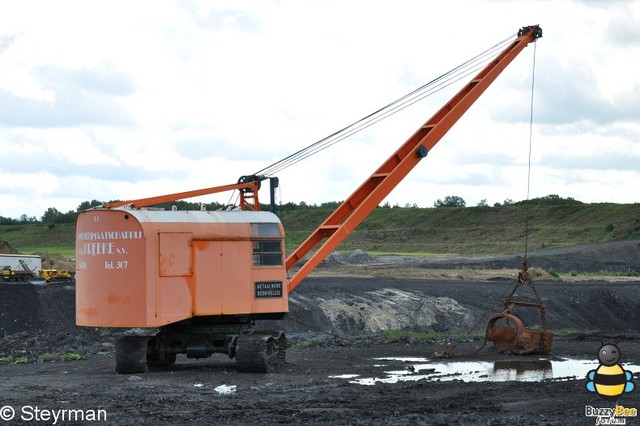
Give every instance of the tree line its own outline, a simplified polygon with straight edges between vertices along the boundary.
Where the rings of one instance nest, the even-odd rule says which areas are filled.
[[[104,202],[96,200],[82,202],[74,211],[62,212],[54,207],[49,207],[40,218],[24,214],[17,219],[0,216],[0,225],[9,225],[31,223],[43,223],[52,225],[75,222],[76,215],[82,211],[108,203],[118,202],[119,200]],[[575,204],[583,203],[570,197],[564,198],[556,194],[552,194],[547,196],[523,201],[515,202],[509,198],[501,203],[493,203],[494,208],[505,206],[530,204],[540,206]],[[223,204],[215,202],[207,203],[189,202],[182,200],[158,205],[155,207],[169,209],[174,206],[179,210],[202,210],[213,211],[225,208]],[[325,209],[332,210],[338,207],[342,202],[338,201],[325,202],[318,205],[314,204],[308,204],[303,201],[299,203],[288,202],[277,206],[278,212],[308,209]],[[447,196],[442,199],[438,199],[433,205],[434,208],[466,208],[466,201],[460,196]],[[397,204],[391,205],[387,202],[377,208],[419,208],[417,203],[406,203],[403,207]],[[483,199],[474,207],[483,208],[491,208],[487,201]],[[271,209],[269,205],[261,204],[260,208],[267,211]]]

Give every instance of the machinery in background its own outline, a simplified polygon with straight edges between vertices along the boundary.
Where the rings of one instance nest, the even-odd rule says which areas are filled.
[[[51,268],[45,269],[42,268],[42,258],[37,255],[5,254],[0,254],[0,282],[24,283],[37,284],[73,284],[75,281],[75,272],[71,271]]]
[[[39,275],[40,278],[44,279],[47,284],[56,284],[60,283],[65,284],[71,284],[75,282],[75,273],[66,270],[50,269],[41,269]]]
[[[6,254],[0,254],[0,282],[30,283],[38,279],[38,274],[41,268],[41,260],[40,256],[30,255]]]

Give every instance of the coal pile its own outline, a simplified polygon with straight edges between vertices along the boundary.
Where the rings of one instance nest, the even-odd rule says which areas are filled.
[[[0,286],[0,359],[0,363],[47,361],[63,360],[67,358],[80,358],[91,354],[112,352],[111,330],[79,327],[75,326],[75,290],[73,286],[59,286],[55,285],[41,286],[26,284],[5,284]]]

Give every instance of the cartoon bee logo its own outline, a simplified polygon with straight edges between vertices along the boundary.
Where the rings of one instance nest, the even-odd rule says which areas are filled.
[[[617,400],[621,394],[630,392],[634,390],[635,385],[632,381],[632,373],[623,369],[619,364],[621,352],[617,345],[608,343],[601,346],[598,353],[598,359],[601,365],[597,369],[589,371],[587,375],[588,381],[585,388],[590,392],[595,392],[603,399],[613,401]]]

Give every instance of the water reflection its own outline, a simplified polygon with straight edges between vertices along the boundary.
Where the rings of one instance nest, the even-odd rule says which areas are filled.
[[[339,376],[329,376],[330,378],[345,379],[352,383],[364,385],[374,385],[378,383],[394,383],[402,381],[415,381],[419,380],[438,381],[489,382],[504,382],[508,381],[535,382],[546,380],[575,380],[585,378],[588,371],[597,368],[599,364],[596,360],[584,360],[564,358],[545,359],[507,360],[493,362],[473,361],[433,362],[427,358],[407,357],[374,358],[373,366],[380,369],[380,373],[374,377],[362,377],[357,374],[347,374]],[[625,365],[625,369],[639,370],[640,366],[636,365]]]
[[[494,362],[493,371],[493,376],[498,382],[497,378],[500,377],[502,381],[539,381],[553,377],[553,363],[549,360],[541,360],[521,361],[498,361]]]

